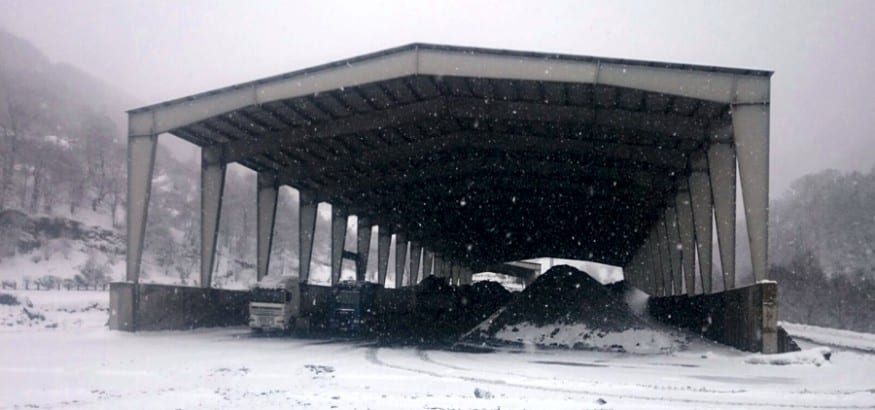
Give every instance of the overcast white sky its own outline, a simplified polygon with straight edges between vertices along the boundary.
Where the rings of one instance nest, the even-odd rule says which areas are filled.
[[[69,62],[117,86],[146,104],[408,43],[427,42],[775,70],[772,86],[772,196],[781,194],[795,177],[826,168],[870,170],[875,161],[875,1],[600,1],[408,1],[368,2],[214,1],[70,1],[0,0],[0,26],[32,42],[54,60]]]

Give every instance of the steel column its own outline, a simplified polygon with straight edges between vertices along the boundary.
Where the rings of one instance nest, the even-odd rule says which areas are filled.
[[[333,286],[339,283],[342,271],[343,254],[347,229],[348,216],[340,209],[336,205],[332,205],[331,238],[331,285]]]
[[[669,296],[674,295],[673,278],[671,267],[671,258],[669,248],[668,230],[667,229],[664,214],[657,223],[657,233],[658,249],[660,256],[660,262],[661,262],[664,296]]]
[[[662,256],[659,250],[660,246],[658,231],[658,221],[652,228],[650,233],[648,242],[649,246],[651,264],[650,269],[649,276],[654,288],[654,296],[666,296],[664,276],[663,273]]]
[[[770,107],[767,103],[755,105],[734,105],[732,109],[732,117],[738,164],[750,249],[752,268],[755,280],[760,281],[768,277],[768,215],[769,205],[768,201],[769,189],[769,123]]]
[[[369,221],[362,217],[358,217],[357,236],[357,249],[356,272],[356,281],[361,282],[365,281],[366,277],[368,260],[370,251],[370,243],[372,232],[372,227]]]
[[[708,159],[713,197],[718,240],[723,276],[724,290],[735,289],[735,240],[736,218],[736,162],[735,149],[731,144],[713,143],[708,148]]]
[[[690,193],[695,231],[696,250],[698,257],[700,277],[703,293],[713,293],[712,268],[713,220],[713,205],[710,178],[708,174],[708,160],[705,152],[699,151],[691,156],[692,173],[689,178]]]
[[[404,235],[398,232],[395,239],[395,288],[400,288],[404,285],[403,281],[405,272],[407,252],[408,244]]]
[[[665,210],[667,235],[669,242],[670,264],[671,262],[673,289],[674,295],[679,295],[683,293],[682,250],[682,244],[680,240],[679,229],[677,218],[677,212],[674,204],[670,204]]]
[[[434,270],[433,272],[434,276],[441,278],[445,277],[444,272],[444,262],[443,258],[439,255],[435,254],[434,257]]]
[[[307,191],[299,190],[299,282],[303,283],[307,283],[309,279],[310,265],[315,234],[318,206],[318,202],[314,194]]]
[[[459,263],[457,262],[453,262],[450,267],[450,283],[453,285],[458,286],[459,284],[460,275],[461,267]]]
[[[387,273],[388,271],[389,257],[392,235],[385,226],[381,225],[378,228],[378,283],[384,287],[386,284]]]
[[[200,285],[203,289],[211,287],[212,272],[213,272],[223,194],[226,170],[222,151],[220,147],[202,147],[201,178],[201,250]]]
[[[694,223],[692,207],[689,191],[686,182],[684,182],[676,197],[676,204],[677,216],[680,238],[682,246],[682,261],[684,280],[687,295],[691,296],[695,294],[695,242]]]
[[[127,222],[126,261],[126,280],[138,284],[144,242],[149,200],[151,193],[151,184],[155,160],[157,141],[157,135],[147,135],[145,136],[130,136],[128,140],[127,153],[128,164],[127,169],[128,178],[127,183],[127,209],[126,218]]]
[[[433,252],[429,250],[425,249],[423,257],[423,265],[422,280],[429,276],[434,275],[434,262],[435,256]]]
[[[420,262],[422,254],[422,247],[416,242],[410,242],[410,252],[409,279],[408,285],[413,286],[417,284],[419,280],[420,266]]]
[[[274,173],[259,172],[257,176],[257,192],[256,203],[257,211],[257,280],[259,281],[263,278],[268,275],[272,245],[274,234],[276,211],[279,186],[278,181]]]

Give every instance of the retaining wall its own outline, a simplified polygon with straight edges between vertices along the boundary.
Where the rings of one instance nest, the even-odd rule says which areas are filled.
[[[250,298],[250,291],[229,290],[153,284],[137,284],[125,282],[110,283],[110,312],[109,327],[113,330],[133,331],[142,330],[180,330],[207,327],[246,325],[248,321],[248,306]]]
[[[754,285],[713,294],[691,296],[651,297],[647,305],[651,315],[664,322],[698,332],[710,339],[747,351],[767,353],[779,353],[777,318],[777,284],[773,282],[763,282]]]

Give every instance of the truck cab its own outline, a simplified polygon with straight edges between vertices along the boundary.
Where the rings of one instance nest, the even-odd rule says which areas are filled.
[[[330,321],[330,326],[333,331],[348,334],[356,334],[367,330],[374,313],[373,308],[376,292],[383,288],[379,285],[367,282],[345,281],[335,286],[333,292],[333,304]]]
[[[249,326],[254,332],[269,331],[278,331],[283,332],[293,330],[297,319],[300,317],[301,295],[302,286],[298,281],[298,277],[276,277],[268,276],[253,286],[249,309]]]

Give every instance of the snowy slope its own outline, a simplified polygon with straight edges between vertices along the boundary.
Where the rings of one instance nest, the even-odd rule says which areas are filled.
[[[809,325],[781,322],[781,326],[791,334],[794,338],[820,344],[841,348],[853,349],[875,353],[875,334],[863,333]]]
[[[391,348],[339,340],[251,337],[245,328],[214,329],[180,332],[144,332],[133,334],[108,331],[105,326],[107,294],[95,292],[19,292],[15,295],[28,297],[55,327],[14,325],[0,327],[0,408],[168,408],[449,409],[519,409],[764,408],[875,408],[875,355],[852,352],[835,352],[830,361],[819,366],[807,363],[779,366],[748,363],[761,355],[744,353],[704,341],[692,343],[687,351],[668,354],[621,354],[606,352],[545,350],[510,348],[480,354],[408,348]]]

